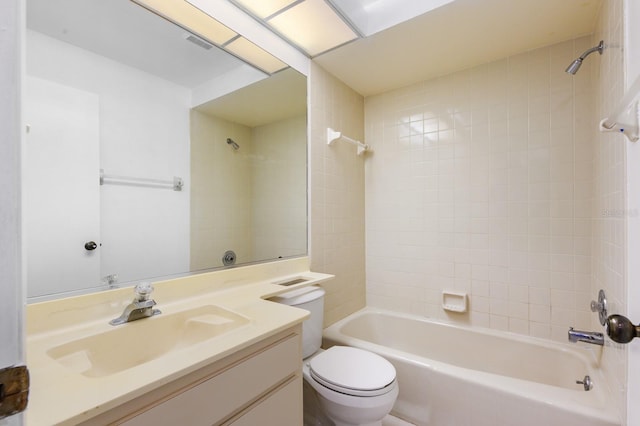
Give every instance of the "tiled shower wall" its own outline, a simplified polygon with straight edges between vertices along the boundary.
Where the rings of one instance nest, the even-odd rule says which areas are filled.
[[[595,295],[601,287],[607,294],[609,313],[619,313],[626,314],[627,287],[626,280],[626,242],[625,237],[627,220],[638,217],[639,212],[627,210],[626,197],[626,164],[625,137],[615,133],[597,133],[594,143],[594,165],[595,169],[592,244],[593,250],[592,285],[591,292]],[[596,98],[596,122],[613,111],[624,94],[624,33],[623,0],[607,0],[603,3],[592,45],[597,44],[601,39],[605,41],[606,49],[601,57],[592,62],[597,89]],[[626,390],[627,347],[608,340],[602,356],[602,364],[620,413],[625,413]],[[597,320],[594,316],[591,325],[592,330],[602,330]]]
[[[365,290],[364,159],[357,156],[355,146],[338,142],[331,146],[327,146],[327,126],[339,131],[353,138],[363,140],[364,118],[363,98],[350,88],[315,63],[311,63],[311,70],[309,78],[310,108],[309,132],[310,136],[310,247],[311,269],[336,275],[335,279],[322,284],[326,291],[324,321],[326,326],[365,306]]]
[[[306,165],[307,147],[307,123],[306,114],[252,128],[253,147],[252,176],[252,203],[253,253],[254,259],[266,259],[299,255],[307,251],[307,206],[299,200],[306,200],[307,188],[307,169]]]
[[[365,136],[375,152],[366,161],[366,241],[367,305],[546,338],[565,341],[568,327],[591,327],[591,234],[594,120],[593,115],[593,83],[588,66],[573,77],[563,72],[568,64],[593,44],[591,37],[584,37],[514,56],[369,98],[365,102]],[[443,289],[469,294],[469,313],[446,313],[441,306]]]
[[[191,270],[196,270],[222,266],[222,256],[228,250],[235,250],[239,262],[250,262],[299,255],[306,252],[306,204],[300,201],[306,199],[306,114],[288,118],[255,127],[250,127],[192,110],[191,115],[191,202],[196,208],[191,209]],[[240,145],[240,150],[233,150],[225,141],[230,137]]]
[[[250,159],[253,152],[252,129],[246,126],[208,115],[194,109],[190,111],[191,139],[190,151],[191,155],[191,198],[190,239],[191,249],[190,270],[196,270],[222,266],[222,257],[227,250],[235,250],[239,263],[253,260],[252,233],[252,209],[251,190],[252,172]],[[241,150],[235,151],[226,142],[226,138],[231,138],[241,146]],[[226,202],[220,203],[220,198]]]

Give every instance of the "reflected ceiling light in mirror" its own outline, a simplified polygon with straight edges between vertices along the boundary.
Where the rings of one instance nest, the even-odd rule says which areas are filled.
[[[237,36],[235,32],[187,2],[183,1],[149,0],[130,0],[135,3],[179,25],[189,31],[217,45],[222,45]]]
[[[224,46],[225,49],[230,52],[269,74],[272,74],[289,66],[272,55],[243,37],[238,37]]]
[[[300,0],[296,1],[272,0],[268,1],[260,0],[233,0],[239,5],[262,20],[275,31],[306,52],[309,56],[313,57],[358,38],[358,35],[325,0]]]
[[[153,12],[193,33],[204,42],[210,42],[225,50],[266,73],[271,74],[289,66],[269,53],[241,36],[218,21],[213,17],[199,9],[187,1],[147,0],[130,0],[135,3]]]

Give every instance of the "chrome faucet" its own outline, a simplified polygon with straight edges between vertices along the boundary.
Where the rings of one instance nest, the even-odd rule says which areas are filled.
[[[600,345],[604,345],[604,337],[603,333],[597,332],[590,332],[575,330],[571,326],[568,332],[568,340],[574,343],[579,342],[584,342],[592,344]]]
[[[148,282],[141,282],[134,287],[135,296],[132,302],[125,307],[124,311],[119,317],[112,320],[109,323],[114,326],[160,314],[162,312],[158,309],[153,309],[156,303],[150,296],[153,290],[153,286]]]

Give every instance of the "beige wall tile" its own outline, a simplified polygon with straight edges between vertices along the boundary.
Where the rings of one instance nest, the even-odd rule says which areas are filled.
[[[356,140],[364,140],[364,106],[362,97],[316,64],[312,63],[309,79],[311,110],[309,128],[311,153],[310,158],[310,253],[312,269],[336,275],[335,279],[323,285],[327,293],[325,301],[325,327],[365,306],[365,236],[364,189],[365,183],[364,170],[365,158],[356,155],[355,145],[337,142],[328,147],[326,132],[328,126]]]
[[[625,140],[623,136],[615,133],[598,133],[593,142],[592,158],[595,175],[591,190],[593,201],[590,233],[591,243],[591,255],[590,269],[591,283],[590,296],[596,297],[598,290],[602,288],[607,294],[610,313],[617,312],[624,314],[626,310],[626,297],[625,244],[624,231],[627,219],[625,188]],[[603,118],[610,113],[623,95],[624,87],[624,73],[623,52],[624,44],[622,0],[605,0],[603,4],[596,31],[590,45],[580,47],[585,49],[598,43],[601,39],[605,41],[606,48],[602,56],[591,62],[589,68],[583,71],[591,72],[597,85],[597,91],[594,102],[597,120]],[[603,354],[602,363],[620,412],[624,413],[626,409],[626,388],[627,346],[607,341]],[[595,330],[601,328],[595,316],[590,316],[590,327]],[[580,263],[584,268],[584,258]]]
[[[366,160],[367,281],[369,304],[385,308],[411,306],[414,311],[429,312],[437,317],[526,334],[567,339],[552,331],[551,326],[571,327],[577,318],[574,292],[591,293],[589,280],[578,279],[578,274],[588,275],[592,251],[583,249],[591,234],[591,219],[581,211],[590,207],[594,174],[592,155],[594,132],[587,133],[585,141],[576,139],[578,120],[593,122],[591,107],[577,108],[579,102],[593,105],[593,82],[590,71],[571,77],[563,71],[575,56],[575,51],[592,43],[589,36],[518,55],[365,99],[365,137],[376,153]],[[450,317],[441,309],[439,298],[416,300],[407,288],[417,285],[435,292],[464,289],[470,292],[471,313]],[[405,274],[418,271],[420,263],[435,264],[428,279],[409,284]],[[417,262],[408,262],[408,252]],[[488,318],[471,312],[488,313]]]

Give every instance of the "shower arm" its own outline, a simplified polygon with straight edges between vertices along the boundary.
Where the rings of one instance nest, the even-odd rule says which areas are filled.
[[[598,52],[602,55],[604,48],[604,42],[601,40],[598,45],[587,50],[579,57],[580,60],[584,60],[587,56],[594,52]]]
[[[574,75],[578,72],[585,58],[592,53],[597,51],[602,55],[604,48],[604,42],[605,41],[601,40],[598,45],[587,50],[579,57],[572,62],[566,69],[565,72]]]

